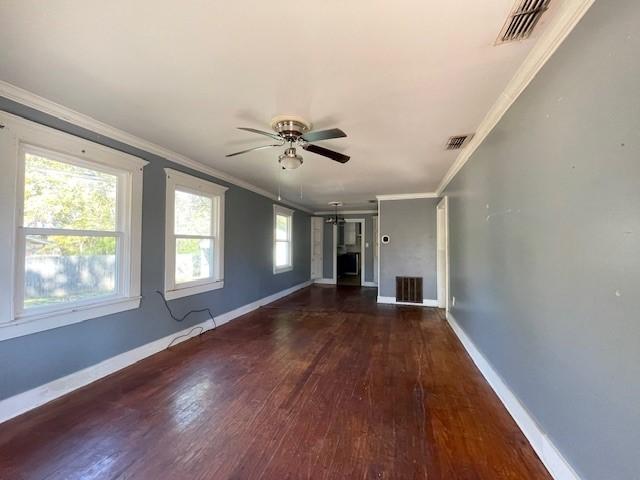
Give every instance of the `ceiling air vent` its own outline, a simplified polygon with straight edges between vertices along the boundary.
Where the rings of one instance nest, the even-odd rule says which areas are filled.
[[[504,25],[497,39],[496,44],[500,44],[515,41],[523,40],[529,37],[533,31],[540,18],[549,7],[550,0],[517,0],[514,8]]]
[[[468,142],[473,136],[473,134],[469,134],[465,135],[453,136],[448,139],[445,150],[458,150],[465,146]]]

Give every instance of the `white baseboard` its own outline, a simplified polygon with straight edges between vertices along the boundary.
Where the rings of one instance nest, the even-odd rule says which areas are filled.
[[[478,368],[522,431],[542,462],[555,480],[580,480],[580,478],[542,429],[500,376],[459,325],[451,313],[447,313],[447,320],[451,327]]]
[[[423,299],[422,305],[418,303],[400,302],[396,301],[395,297],[383,296],[377,296],[377,303],[389,304],[402,305],[417,306],[434,307],[438,307],[439,303],[438,300],[430,299]]]
[[[10,419],[44,404],[124,368],[154,354],[166,349],[173,340],[182,335],[184,336],[174,341],[174,345],[214,328],[214,323],[211,318],[201,323],[177,332],[110,358],[91,366],[0,401],[0,423]],[[216,326],[220,326],[234,319],[310,285],[310,280],[292,287],[215,317]],[[195,327],[202,327],[202,332]]]
[[[320,284],[327,284],[336,285],[337,281],[331,278],[319,278],[314,280],[313,279],[313,283]],[[378,287],[377,283],[371,282],[363,282],[362,281],[361,286],[366,287]]]
[[[197,327],[202,327],[203,331],[209,330],[215,327],[211,318],[201,323],[110,358],[99,363],[75,372],[42,385],[0,401],[0,423],[33,409],[117,371],[165,349],[173,339],[181,335],[186,336],[177,340],[174,345],[188,339],[187,335]],[[201,333],[197,330],[190,335],[195,336]]]
[[[251,303],[238,308],[215,317],[216,323],[219,326],[228,322],[240,316],[244,315],[261,307],[293,293],[303,288],[310,286],[312,282],[311,281],[307,281],[263,298]]]

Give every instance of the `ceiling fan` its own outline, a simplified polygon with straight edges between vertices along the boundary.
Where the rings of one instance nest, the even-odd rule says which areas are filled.
[[[300,117],[293,115],[281,115],[273,118],[271,124],[274,133],[246,127],[237,127],[242,130],[266,136],[281,143],[256,147],[226,155],[226,157],[230,157],[261,149],[280,147],[288,145],[283,154],[279,155],[279,163],[284,170],[297,169],[303,162],[302,156],[297,154],[296,147],[300,147],[306,151],[327,157],[340,163],[346,163],[351,157],[314,144],[312,142],[329,139],[347,137],[346,133],[337,128],[315,131],[311,131],[311,124]]]

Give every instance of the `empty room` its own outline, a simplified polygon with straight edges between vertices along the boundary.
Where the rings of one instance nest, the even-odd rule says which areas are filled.
[[[253,480],[314,479],[439,480],[640,480],[640,3],[635,0],[342,1],[0,0],[0,480]]]

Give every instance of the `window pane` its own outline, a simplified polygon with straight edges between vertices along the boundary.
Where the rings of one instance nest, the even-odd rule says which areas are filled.
[[[288,231],[289,217],[281,215],[276,215],[276,240],[288,240]]]
[[[178,238],[176,241],[176,251],[175,282],[178,284],[213,277],[213,239],[192,239]]]
[[[175,234],[182,235],[195,235],[208,236],[212,235],[211,229],[212,221],[213,199],[209,197],[198,195],[176,190],[175,195]]]
[[[72,301],[78,301],[116,293],[116,249],[117,239],[112,237],[28,235],[26,241],[24,309]]]
[[[276,256],[275,261],[276,267],[287,266],[289,265],[289,242],[283,241],[276,241]]]
[[[24,226],[66,229],[116,231],[117,191],[117,176],[47,158],[26,152],[25,157],[25,185]]]

